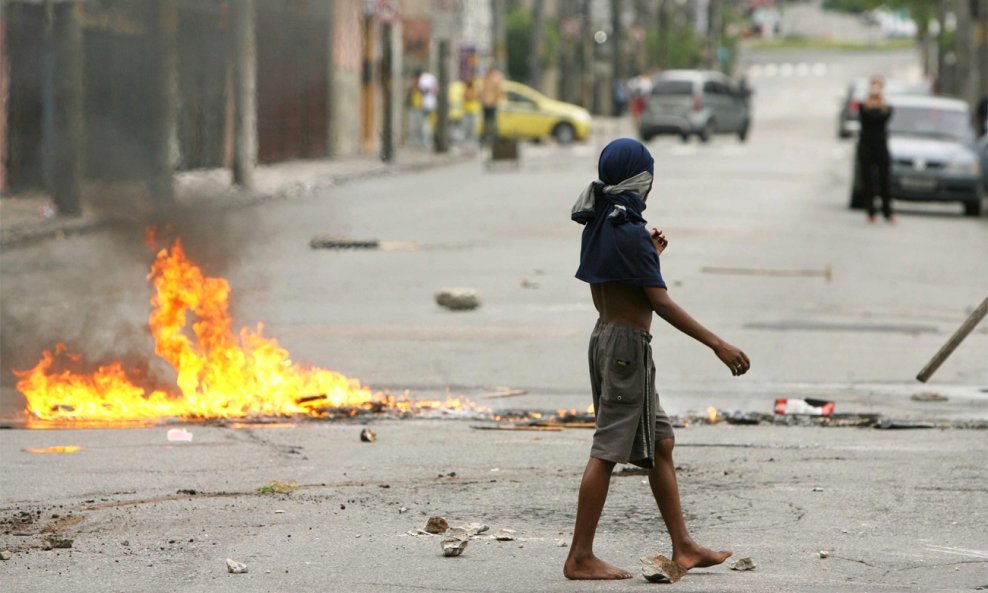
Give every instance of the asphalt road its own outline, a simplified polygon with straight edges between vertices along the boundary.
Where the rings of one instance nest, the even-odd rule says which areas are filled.
[[[1,431],[3,545],[17,551],[0,569],[3,585],[17,591],[301,591],[305,590],[610,591],[644,584],[566,584],[559,575],[578,482],[590,433],[482,433],[459,421],[378,422],[379,442],[363,446],[352,424],[303,424],[284,429],[194,427],[192,445],[168,445],[162,428],[103,431]],[[716,407],[769,412],[775,397],[812,396],[834,399],[840,412],[878,412],[898,418],[985,418],[988,407],[988,330],[976,330],[926,387],[911,379],[982,298],[988,285],[988,219],[963,218],[959,206],[903,206],[897,226],[867,225],[862,214],[846,210],[851,145],[835,139],[837,96],[850,78],[878,71],[906,77],[916,73],[913,54],[768,52],[748,57],[757,115],[748,144],[724,136],[707,145],[655,140],[656,181],[645,216],[671,239],[661,262],[673,296],[698,319],[749,353],[753,371],[737,380],[708,351],[656,320],[654,345],[663,405],[673,414]],[[585,347],[595,317],[587,288],[575,280],[580,228],[567,218],[574,197],[595,175],[595,157],[603,143],[629,129],[603,120],[592,143],[576,147],[525,146],[520,169],[488,171],[477,161],[416,174],[359,182],[303,198],[215,215],[203,213],[172,221],[208,274],[229,277],[238,324],[262,323],[298,360],[338,370],[377,389],[410,389],[415,397],[461,392],[491,407],[587,408]],[[751,574],[714,569],[681,584],[689,591],[965,591],[987,584],[985,433],[959,430],[895,433],[865,430],[708,427],[681,430],[679,456],[690,523],[703,540],[754,557],[760,568]],[[41,349],[63,340],[95,362],[115,358],[159,370],[146,329],[149,253],[137,229],[73,237],[0,253],[3,360],[2,410],[9,416],[21,406],[8,370],[33,365]],[[632,569],[638,556],[666,546],[639,477],[621,477],[602,526],[601,552]],[[433,513],[519,530],[526,541],[505,545],[478,539],[460,559],[443,559],[436,540],[403,535]],[[415,250],[339,252],[309,249],[316,234],[415,242]],[[477,288],[485,302],[476,312],[451,313],[435,306],[433,292],[450,285]],[[832,278],[729,275],[704,272],[709,267],[832,271]],[[72,552],[37,550],[45,528],[76,538]],[[256,488],[273,479],[297,481],[304,486],[288,497],[257,495]],[[494,385],[525,389],[526,396],[486,401],[480,395]],[[24,448],[81,445],[72,455],[36,455]],[[944,403],[913,402],[909,395],[932,389],[949,397]],[[249,563],[249,575],[227,575],[226,556]],[[15,518],[26,510],[42,514],[29,524]],[[176,495],[189,487],[205,495]]]

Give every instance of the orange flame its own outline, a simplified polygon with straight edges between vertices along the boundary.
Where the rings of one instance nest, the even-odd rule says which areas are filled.
[[[718,412],[717,408],[712,406],[708,406],[707,410],[708,416],[708,421],[711,423],[716,423],[718,420]]]
[[[230,287],[226,279],[208,277],[188,259],[178,239],[171,249],[159,250],[148,277],[155,289],[149,323],[157,354],[177,371],[177,394],[137,386],[119,362],[110,363],[89,374],[57,369],[81,361],[81,357],[69,354],[63,343],[44,353],[34,369],[14,372],[19,378],[17,389],[26,397],[28,413],[39,420],[65,420],[77,422],[150,420],[165,418],[202,419],[325,414],[327,409],[352,409],[385,407],[402,412],[423,408],[459,408],[468,404],[452,397],[442,401],[416,402],[373,393],[358,381],[333,371],[296,363],[276,341],[263,335],[263,324],[234,333],[229,308]]]
[[[43,454],[56,453],[74,453],[82,448],[79,446],[69,445],[67,446],[55,446],[44,448],[29,448],[25,449],[26,452]]]

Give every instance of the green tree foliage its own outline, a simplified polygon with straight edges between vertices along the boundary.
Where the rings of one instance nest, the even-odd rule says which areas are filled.
[[[520,8],[516,8],[508,11],[505,23],[507,51],[507,77],[511,80],[525,81],[529,79],[529,66],[528,62],[529,44],[532,33],[532,17],[529,11]]]
[[[665,62],[670,69],[677,68],[693,68],[701,65],[704,45],[704,39],[690,27],[681,27],[675,26],[670,28],[670,37],[668,45],[669,53]],[[659,31],[654,29],[647,32],[645,42],[645,47],[647,54],[647,62],[649,66],[659,65],[663,62],[661,54],[663,46]]]

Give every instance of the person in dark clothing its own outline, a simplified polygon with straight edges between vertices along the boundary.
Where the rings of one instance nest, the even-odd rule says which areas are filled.
[[[892,209],[890,175],[890,156],[888,146],[887,125],[893,111],[892,107],[886,103],[883,95],[884,83],[880,77],[874,77],[871,81],[868,97],[859,109],[860,131],[857,147],[857,157],[862,176],[863,192],[866,201],[869,221],[874,222],[876,213],[874,196],[877,192],[881,199],[883,215],[888,222],[894,223],[895,219]]]

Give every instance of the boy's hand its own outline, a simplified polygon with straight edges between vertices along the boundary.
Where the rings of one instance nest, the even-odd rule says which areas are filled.
[[[664,233],[656,228],[652,227],[650,235],[653,243],[657,252],[660,254],[663,252],[668,245],[668,241],[664,235]]]
[[[714,352],[722,362],[730,368],[733,375],[738,376],[745,374],[750,368],[750,361],[746,355],[738,348],[728,343],[725,342],[714,348]]]

